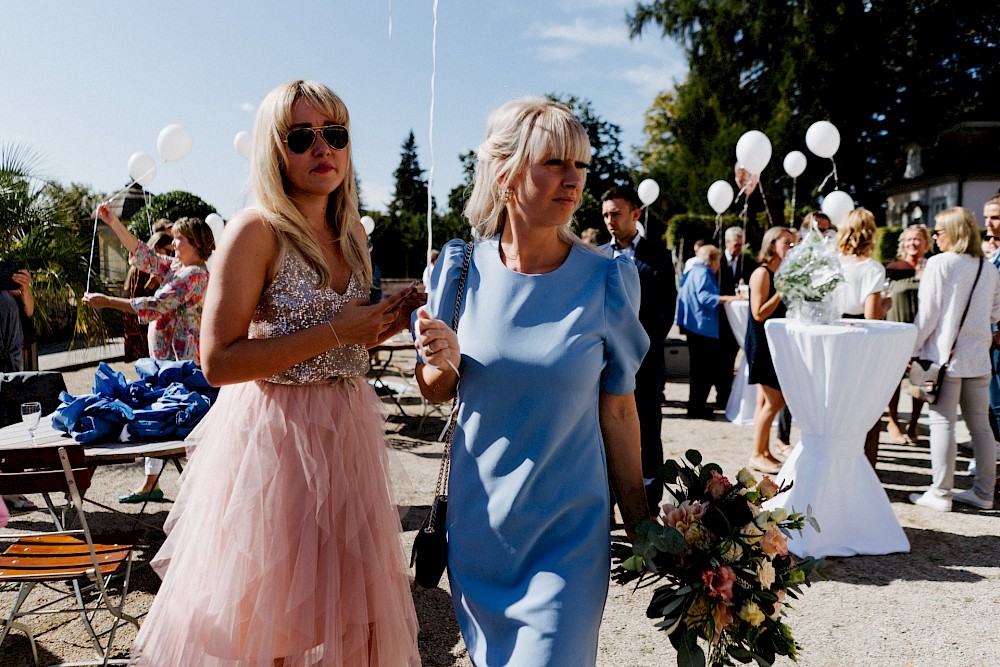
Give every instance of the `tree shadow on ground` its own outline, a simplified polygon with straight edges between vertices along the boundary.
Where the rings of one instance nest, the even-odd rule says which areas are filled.
[[[1000,536],[992,535],[966,536],[929,529],[903,528],[911,544],[911,552],[874,556],[828,557],[823,572],[826,578],[834,581],[859,585],[886,586],[896,581],[919,581],[965,583],[976,583],[988,578],[964,568],[1000,568]]]
[[[459,664],[459,658],[451,653],[459,643],[461,637],[450,594],[440,588],[428,589],[417,586],[413,592],[413,598],[419,625],[418,645],[423,667],[449,667]]]

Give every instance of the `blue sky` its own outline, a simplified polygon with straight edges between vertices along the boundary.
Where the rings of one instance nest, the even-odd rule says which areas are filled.
[[[44,175],[66,184],[77,181],[109,193],[127,184],[129,155],[146,151],[159,161],[155,140],[161,128],[176,122],[186,127],[194,137],[193,151],[179,162],[161,163],[148,189],[155,194],[181,188],[199,195],[229,219],[248,202],[246,187],[249,163],[236,152],[232,140],[239,131],[252,129],[255,105],[277,84],[295,78],[318,79],[338,92],[351,110],[353,150],[366,204],[381,209],[390,197],[403,139],[413,129],[425,171],[433,165],[428,140],[432,62],[433,0],[384,0],[226,3],[195,0],[149,2],[33,0],[6,4],[0,28],[0,144],[23,143],[41,156]],[[599,116],[621,126],[626,158],[642,139],[643,115],[657,93],[684,79],[687,64],[676,45],[650,32],[640,40],[629,41],[624,19],[630,0],[440,0],[438,6],[436,89],[433,134],[434,191],[439,203],[462,178],[458,155],[480,143],[489,111],[508,99],[525,95],[570,94],[590,100]]]

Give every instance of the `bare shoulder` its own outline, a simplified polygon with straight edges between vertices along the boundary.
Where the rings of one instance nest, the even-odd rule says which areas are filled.
[[[219,256],[216,261],[219,269],[225,271],[234,269],[243,270],[252,267],[263,270],[268,279],[274,275],[274,264],[279,248],[279,241],[273,229],[260,212],[253,208],[244,210],[227,223],[219,248]]]

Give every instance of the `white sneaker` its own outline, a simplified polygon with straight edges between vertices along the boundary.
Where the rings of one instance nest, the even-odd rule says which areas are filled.
[[[951,499],[962,504],[969,505],[984,510],[991,510],[993,507],[993,499],[985,500],[981,498],[971,489],[953,495]]]
[[[952,498],[939,496],[928,491],[922,494],[918,493],[910,493],[909,498],[911,503],[939,511],[944,512],[949,512],[952,508]]]

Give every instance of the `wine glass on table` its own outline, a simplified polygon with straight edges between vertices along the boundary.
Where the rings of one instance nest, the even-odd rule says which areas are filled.
[[[42,412],[42,407],[40,402],[27,402],[21,404],[21,415],[23,423],[25,424],[30,434],[32,447],[35,447],[35,432],[39,425]]]

